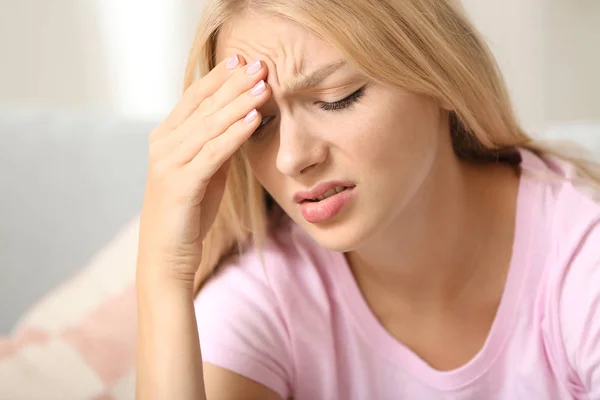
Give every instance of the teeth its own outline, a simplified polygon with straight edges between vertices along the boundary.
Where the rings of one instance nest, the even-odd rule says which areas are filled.
[[[336,188],[332,188],[323,195],[326,198],[331,196],[337,193],[335,189]]]
[[[343,186],[339,186],[334,188],[333,188],[328,191],[322,195],[317,197],[312,201],[320,201],[332,196],[336,194],[341,192],[347,188]]]

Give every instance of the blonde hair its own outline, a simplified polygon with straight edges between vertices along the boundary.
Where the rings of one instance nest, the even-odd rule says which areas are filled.
[[[476,161],[500,161],[518,165],[520,161],[517,148],[526,148],[540,155],[554,155],[574,163],[581,177],[591,183],[600,185],[600,171],[597,165],[557,150],[533,139],[523,131],[516,120],[504,82],[491,52],[455,0],[205,0],[206,4],[189,60],[185,77],[185,88],[215,67],[216,45],[220,28],[230,18],[252,12],[281,17],[302,25],[340,50],[357,69],[370,79],[398,86],[417,93],[427,95],[441,103],[451,105],[450,121],[454,149],[461,158]],[[265,191],[253,176],[242,152],[238,152],[233,159],[222,203],[214,225],[205,239],[203,258],[197,277],[197,289],[226,255],[241,249],[250,238],[259,249],[265,238],[269,213]]]

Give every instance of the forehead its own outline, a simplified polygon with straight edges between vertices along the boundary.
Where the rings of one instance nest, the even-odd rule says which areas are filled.
[[[280,74],[302,74],[322,65],[338,60],[342,57],[340,52],[334,47],[304,27],[292,21],[273,16],[263,16],[259,14],[249,14],[242,16],[237,16],[229,20],[222,26],[217,40],[216,57],[217,64],[234,53],[241,55],[248,63],[255,59],[259,59],[265,62],[270,72],[274,70]]]

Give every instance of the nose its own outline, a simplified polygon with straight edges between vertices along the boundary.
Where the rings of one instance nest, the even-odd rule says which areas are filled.
[[[311,133],[312,129],[306,125],[289,118],[281,121],[279,132],[279,147],[276,162],[277,169],[283,174],[287,176],[294,177],[300,176],[326,160],[328,155],[328,144],[315,133]]]

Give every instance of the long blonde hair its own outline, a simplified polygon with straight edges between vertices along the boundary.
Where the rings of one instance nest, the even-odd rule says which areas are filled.
[[[549,153],[572,162],[578,170],[580,176],[594,184],[600,184],[600,171],[597,165],[558,151],[533,139],[523,131],[516,120],[504,82],[494,58],[489,49],[455,0],[205,0],[206,4],[189,60],[185,76],[185,88],[215,67],[216,45],[220,28],[229,18],[251,12],[284,18],[301,25],[333,45],[368,78],[401,87],[451,105],[450,121],[454,149],[460,157],[476,161],[501,161],[519,165],[518,148],[527,148],[541,155]],[[205,239],[203,259],[197,277],[197,290],[227,254],[240,250],[249,239],[260,248],[265,238],[269,213],[265,191],[253,176],[243,154],[239,151],[233,159],[222,203],[213,227]]]

